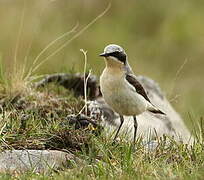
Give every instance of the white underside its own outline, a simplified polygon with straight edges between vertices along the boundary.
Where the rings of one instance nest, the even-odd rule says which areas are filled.
[[[116,112],[121,115],[131,116],[132,115],[138,115],[149,109],[154,109],[154,107],[142,96],[136,92],[135,88],[126,81],[125,76],[121,74],[121,75],[116,72],[115,73],[107,72],[107,69],[105,69],[100,78],[100,82],[101,90],[103,96],[107,104]]]

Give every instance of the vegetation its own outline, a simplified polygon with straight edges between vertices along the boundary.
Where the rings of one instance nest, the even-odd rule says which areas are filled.
[[[202,121],[198,132],[197,130],[197,142],[191,145],[184,144],[164,135],[162,138],[157,138],[153,144],[145,145],[139,137],[137,140],[136,149],[132,149],[131,143],[127,142],[123,139],[116,144],[112,144],[112,139],[104,134],[100,134],[99,129],[88,127],[84,129],[76,129],[68,123],[67,115],[76,114],[83,108],[84,103],[81,97],[75,98],[72,93],[62,88],[51,85],[39,91],[35,91],[30,94],[6,103],[2,113],[0,142],[1,146],[1,150],[8,149],[54,149],[72,152],[78,157],[84,161],[80,164],[73,162],[68,162],[69,168],[63,167],[57,171],[50,170],[44,174],[36,174],[32,172],[28,172],[23,174],[0,174],[1,179],[54,179],[203,179],[204,157],[204,131]]]
[[[70,168],[57,171],[51,171],[45,174],[37,174],[30,172],[23,174],[0,174],[1,179],[105,179],[204,179],[204,151],[203,100],[203,85],[202,81],[203,71],[203,20],[204,16],[203,1],[199,0],[195,2],[190,0],[176,1],[151,0],[147,1],[141,0],[132,2],[118,1],[112,1],[110,9],[105,10],[108,6],[109,1],[69,1],[63,0],[30,1],[18,0],[14,1],[2,0],[0,6],[1,27],[0,40],[1,65],[0,72],[0,102],[1,106],[0,131],[0,149],[60,149],[71,151],[83,160],[83,164],[78,165],[73,162]],[[119,44],[125,48],[129,56],[130,63],[137,74],[142,74],[151,77],[160,83],[161,87],[166,91],[168,98],[182,115],[189,128],[195,131],[197,142],[190,146],[176,142],[171,138],[165,136],[156,140],[158,145],[154,151],[149,151],[139,138],[137,141],[136,150],[132,149],[131,144],[123,140],[113,145],[111,139],[103,134],[96,133],[97,129],[88,127],[81,130],[75,129],[71,124],[66,124],[68,115],[80,113],[84,106],[84,101],[82,97],[76,97],[73,92],[54,85],[39,89],[33,88],[33,83],[47,73],[62,72],[83,72],[84,68],[83,54],[78,50],[83,49],[87,50],[88,59],[87,70],[91,68],[93,73],[99,75],[103,66],[103,62],[99,60],[98,55],[109,42]],[[192,124],[200,124],[197,129],[193,129]]]

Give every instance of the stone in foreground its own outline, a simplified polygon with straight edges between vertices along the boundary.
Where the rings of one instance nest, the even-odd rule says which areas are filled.
[[[53,169],[58,169],[61,167],[68,165],[69,160],[70,161],[78,161],[80,160],[73,155],[73,154],[55,150],[7,150],[5,151],[0,153],[0,172],[19,173],[27,171],[38,172],[46,172]]]

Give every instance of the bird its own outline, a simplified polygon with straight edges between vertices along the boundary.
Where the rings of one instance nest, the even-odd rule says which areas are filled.
[[[120,46],[115,44],[109,44],[104,48],[104,52],[98,55],[104,58],[105,62],[105,67],[100,77],[100,89],[103,97],[105,101],[115,112],[119,114],[120,120],[120,124],[118,128],[113,141],[115,142],[124,121],[124,116],[132,116],[134,121],[134,132],[133,143],[135,144],[138,125],[136,116],[143,113],[143,112],[148,111],[155,114],[160,114],[165,115],[165,113],[160,110],[152,104],[145,90],[138,80],[133,72],[131,67],[128,62],[128,58],[126,53],[124,49]]]

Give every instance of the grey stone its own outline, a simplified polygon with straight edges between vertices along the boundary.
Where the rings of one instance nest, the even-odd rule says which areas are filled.
[[[166,113],[166,116],[157,114],[154,114],[150,112],[145,112],[137,116],[138,123],[138,127],[137,136],[142,136],[145,141],[154,140],[158,137],[165,135],[174,137],[176,141],[183,141],[184,143],[191,144],[194,140],[190,132],[185,125],[185,124],[180,115],[175,110],[169,102],[162,91],[157,83],[151,79],[143,76],[137,76],[138,82],[139,80],[146,90],[148,96],[153,104],[161,110]],[[116,129],[119,127],[120,123],[119,115],[112,110],[104,101],[103,97],[99,97],[94,101],[89,101],[89,110],[94,117],[98,116],[96,114],[102,114],[102,120],[101,124],[105,129],[108,135],[113,135]],[[125,116],[123,126],[122,126],[120,135],[131,140],[132,140],[133,136],[134,124],[133,118],[130,116]]]
[[[5,151],[0,153],[0,172],[10,172],[8,173],[17,172],[19,173],[27,171],[38,172],[44,172],[62,167],[69,164],[69,161],[73,162],[78,161],[80,160],[73,155],[73,154],[55,150],[7,150]]]

